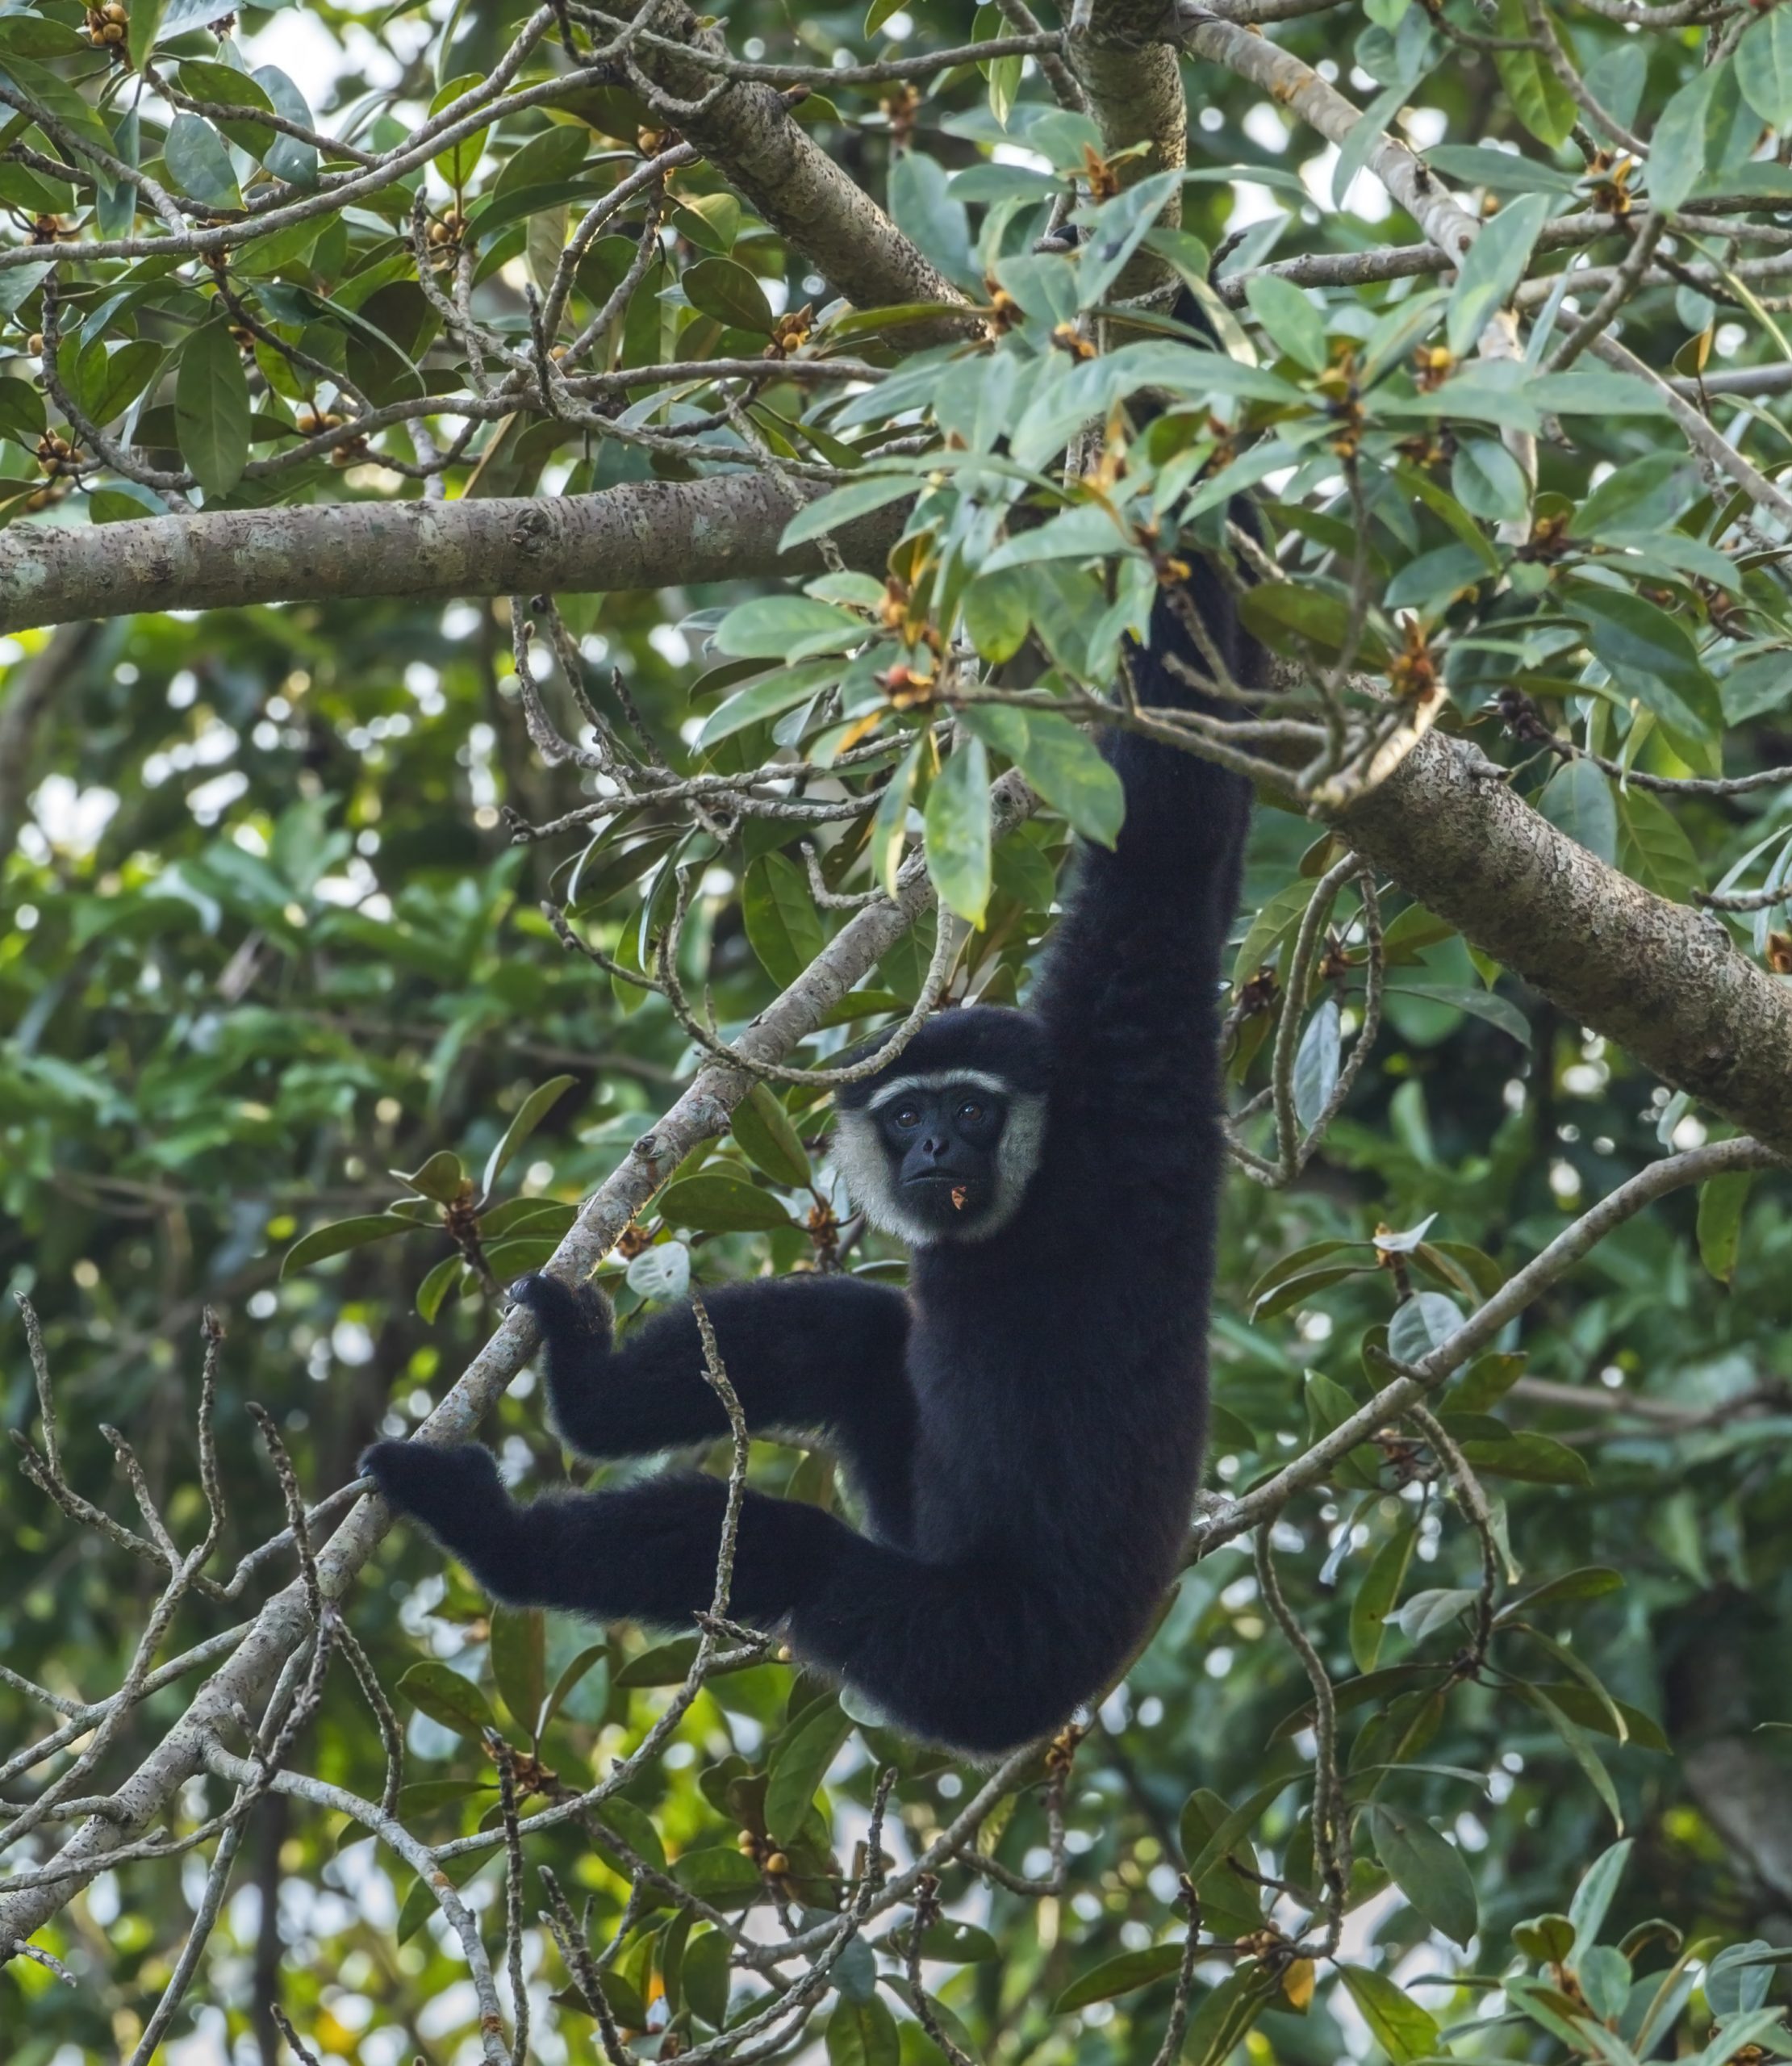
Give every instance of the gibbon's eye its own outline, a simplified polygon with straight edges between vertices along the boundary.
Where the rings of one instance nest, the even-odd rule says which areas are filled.
[[[912,1104],[904,1104],[898,1108],[894,1115],[895,1124],[900,1128],[905,1130],[912,1129],[920,1125],[921,1115],[918,1109]]]
[[[959,1106],[959,1116],[960,1119],[971,1123],[975,1123],[984,1115],[982,1106],[975,1102],[967,1100]]]

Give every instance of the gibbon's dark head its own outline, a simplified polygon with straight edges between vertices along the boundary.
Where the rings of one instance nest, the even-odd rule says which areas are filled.
[[[985,1240],[1006,1225],[1017,1211],[1041,1156],[1050,1077],[1044,1038],[1036,1021],[1020,1011],[975,1006],[929,1019],[889,1067],[838,1092],[834,1156],[854,1202],[879,1227],[913,1244]]]

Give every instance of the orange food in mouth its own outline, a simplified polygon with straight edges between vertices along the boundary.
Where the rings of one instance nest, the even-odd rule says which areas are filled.
[[[962,1211],[967,1201],[967,1193],[965,1186],[954,1186],[949,1194],[954,1209]]]

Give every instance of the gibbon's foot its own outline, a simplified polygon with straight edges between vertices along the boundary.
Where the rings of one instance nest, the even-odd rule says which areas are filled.
[[[491,1451],[476,1442],[441,1449],[411,1440],[382,1441],[367,1449],[360,1460],[359,1470],[374,1478],[382,1496],[395,1510],[413,1516],[433,1532],[448,1537],[470,1512],[488,1508],[494,1498],[504,1499],[496,1460]]]

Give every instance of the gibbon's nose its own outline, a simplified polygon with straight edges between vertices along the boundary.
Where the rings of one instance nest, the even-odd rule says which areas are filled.
[[[922,1152],[934,1161],[940,1161],[949,1153],[950,1144],[944,1135],[930,1135],[922,1142]]]

